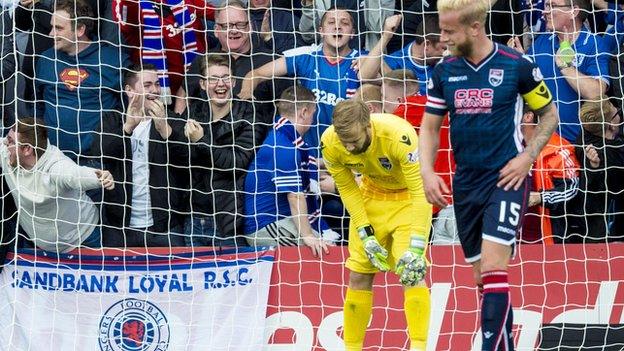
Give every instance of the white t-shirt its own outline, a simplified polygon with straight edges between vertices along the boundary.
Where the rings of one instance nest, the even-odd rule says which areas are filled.
[[[140,122],[134,130],[131,137],[132,155],[132,206],[129,226],[133,228],[146,228],[153,225],[153,220],[149,184],[149,136],[152,122],[150,119]]]

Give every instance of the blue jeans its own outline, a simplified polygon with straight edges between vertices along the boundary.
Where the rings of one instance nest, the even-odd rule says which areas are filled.
[[[196,246],[211,246],[215,247],[226,246],[236,246],[235,238],[221,238],[216,227],[215,217],[211,215],[193,215],[187,217],[184,224],[185,242],[188,247]]]

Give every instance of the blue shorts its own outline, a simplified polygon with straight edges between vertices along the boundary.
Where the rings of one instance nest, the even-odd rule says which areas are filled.
[[[522,225],[522,221],[525,210],[528,193],[527,181],[525,180],[522,186],[517,190],[511,189],[507,191],[496,186],[496,182],[482,185],[469,189],[454,189],[453,198],[458,234],[467,262],[471,263],[480,260],[482,239],[497,243],[510,246],[515,249],[516,236]]]

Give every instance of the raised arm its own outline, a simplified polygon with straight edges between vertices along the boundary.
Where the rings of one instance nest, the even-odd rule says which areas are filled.
[[[261,83],[276,77],[285,76],[288,72],[285,57],[281,57],[249,72],[243,79],[241,89],[238,95],[239,98],[244,99],[251,99],[251,98],[256,87]]]
[[[377,78],[382,68],[382,74],[390,70],[383,60],[383,55],[385,52],[387,44],[389,43],[400,24],[402,19],[402,15],[393,15],[386,19],[381,37],[379,41],[369,53],[367,56],[362,56],[360,59],[360,65],[359,74],[361,80],[372,80]]]

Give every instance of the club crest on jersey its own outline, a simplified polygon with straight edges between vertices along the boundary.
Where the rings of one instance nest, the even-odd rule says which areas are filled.
[[[532,75],[535,82],[541,82],[544,78],[539,68],[538,67],[534,67],[532,71]]]
[[[490,69],[489,74],[489,82],[493,87],[497,87],[498,86],[503,82],[504,74],[504,70],[500,69]]]
[[[434,88],[434,84],[432,79],[430,77],[427,82],[427,89],[431,90],[432,89]]]
[[[379,160],[381,166],[388,171],[389,171],[392,169],[392,165],[390,161],[387,157],[382,157],[377,159]]]

